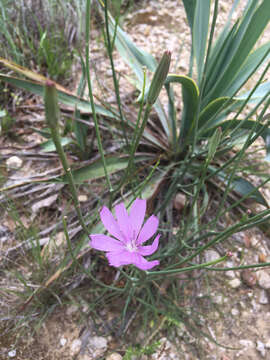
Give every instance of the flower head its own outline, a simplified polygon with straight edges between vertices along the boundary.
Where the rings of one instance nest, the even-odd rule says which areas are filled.
[[[116,220],[108,208],[105,205],[100,212],[101,220],[104,226],[113,237],[108,236],[101,234],[96,234],[90,235],[90,246],[95,249],[105,251],[110,265],[116,267],[132,264],[142,270],[148,270],[159,264],[159,260],[148,261],[143,257],[152,254],[157,250],[160,235],[156,236],[152,244],[144,246],[142,244],[148,240],[156,233],[159,221],[157,217],[153,215],[143,224],[146,211],[146,200],[136,199],[132,205],[128,214],[123,202],[115,207]]]

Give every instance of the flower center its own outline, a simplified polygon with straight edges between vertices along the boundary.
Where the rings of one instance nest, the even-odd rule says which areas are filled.
[[[136,252],[137,250],[137,249],[136,245],[135,245],[130,242],[130,243],[127,244],[126,247],[129,252]]]
[[[138,249],[136,243],[135,233],[134,231],[133,236],[130,240],[126,245],[126,249],[130,252],[136,252]]]

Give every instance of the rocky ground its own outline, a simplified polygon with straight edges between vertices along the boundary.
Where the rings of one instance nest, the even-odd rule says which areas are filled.
[[[152,355],[134,354],[129,359],[158,360],[176,359],[238,360],[270,359],[270,269],[260,270],[232,271],[216,273],[212,272],[202,276],[199,285],[200,290],[196,298],[191,300],[196,310],[200,311],[202,328],[208,331],[212,336],[213,340],[194,336],[185,325],[181,324],[173,330],[168,331],[168,323],[162,323],[158,331],[153,331],[153,338],[148,342],[159,341]],[[121,360],[127,347],[124,339],[94,332],[91,320],[87,318],[87,305],[82,302],[74,301],[74,304],[60,306],[41,326],[37,334],[33,335],[30,330],[27,336],[17,337],[2,337],[0,349],[0,359],[39,359],[61,359],[94,360],[98,359]],[[144,2],[125,19],[124,28],[138,45],[159,58],[164,49],[170,49],[172,53],[174,72],[187,74],[190,45],[190,37],[185,15],[181,1],[172,0],[144,1]],[[228,243],[228,250],[232,251],[233,255],[224,266],[238,266],[242,264],[252,264],[270,262],[270,239],[256,228],[233,236]],[[102,53],[102,44],[93,47],[93,58],[99,66],[98,71],[103,74],[103,85],[109,89],[111,88],[111,75],[108,62],[105,60],[99,63]],[[133,88],[127,84],[125,76],[130,74],[129,70],[122,60],[116,57],[116,68],[121,74],[121,96],[126,97]],[[220,0],[219,27],[223,24],[233,1]],[[205,257],[208,262],[219,257],[218,248],[206,252]],[[8,224],[0,226],[0,240],[2,245],[8,230]],[[145,333],[136,334],[135,343],[141,344],[145,343]],[[8,158],[5,162],[16,162],[18,169],[23,165],[22,160]],[[107,320],[114,315],[104,308],[103,315]],[[265,195],[270,203],[270,193],[266,188]],[[263,38],[269,38],[269,28]],[[114,101],[113,93],[108,91],[112,101]],[[246,2],[241,0],[240,8]]]

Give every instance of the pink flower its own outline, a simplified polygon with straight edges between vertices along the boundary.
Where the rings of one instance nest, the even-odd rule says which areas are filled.
[[[116,267],[132,264],[142,270],[148,270],[159,264],[159,260],[149,261],[145,260],[144,256],[152,255],[157,249],[160,235],[157,235],[152,244],[144,246],[142,244],[148,240],[156,233],[159,221],[157,217],[153,215],[143,224],[146,211],[146,200],[136,199],[132,205],[128,214],[123,202],[115,207],[116,220],[108,208],[105,205],[100,212],[101,220],[104,226],[113,237],[108,236],[101,234],[96,234],[90,235],[90,246],[97,250],[105,251],[110,265]]]

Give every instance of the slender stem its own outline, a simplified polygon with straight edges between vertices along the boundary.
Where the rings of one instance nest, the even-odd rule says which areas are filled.
[[[83,229],[88,236],[89,232],[85,223],[81,212],[75,184],[73,176],[61,143],[61,137],[60,137],[58,124],[59,122],[59,111],[57,99],[57,94],[56,89],[53,83],[47,82],[45,89],[45,101],[46,119],[51,131],[51,135],[61,162],[64,169],[74,203],[75,209],[77,213],[80,223]]]
[[[135,142],[137,137],[138,132],[142,114],[144,101],[143,101],[145,93],[146,79],[146,72],[144,69],[144,75],[142,93],[142,101],[141,101],[139,110],[135,127],[134,132],[133,138],[131,144],[131,152],[129,157],[129,161],[124,175],[118,187],[115,191],[116,193],[120,189],[128,178],[130,174],[133,163],[135,150],[133,154],[133,147],[135,146]]]
[[[128,140],[126,132],[125,124],[125,120],[123,114],[121,105],[121,101],[119,91],[119,85],[117,80],[116,75],[114,64],[113,57],[112,55],[114,42],[117,30],[117,26],[118,24],[116,21],[115,25],[115,29],[113,39],[113,43],[112,43],[110,35],[109,26],[109,18],[107,0],[104,1],[105,24],[106,32],[107,44],[107,48],[111,67],[115,92],[117,103],[120,118],[124,137],[127,147],[128,145]]]
[[[202,269],[206,267],[215,265],[226,260],[228,257],[228,255],[226,255],[216,260],[201,264],[198,264],[183,268],[179,268],[170,270],[156,271],[147,272],[148,275],[152,275],[171,274],[180,273],[195,270]]]
[[[91,4],[91,0],[87,0],[86,3],[86,44],[85,49],[86,55],[86,74],[88,86],[89,95],[92,111],[93,118],[94,122],[98,145],[99,154],[100,154],[102,160],[106,181],[110,192],[112,194],[113,190],[108,174],[106,164],[101,138],[98,122],[96,114],[94,101],[93,96],[91,81],[89,65],[90,61],[89,56],[89,50],[90,28],[90,18],[91,14],[90,10]]]

